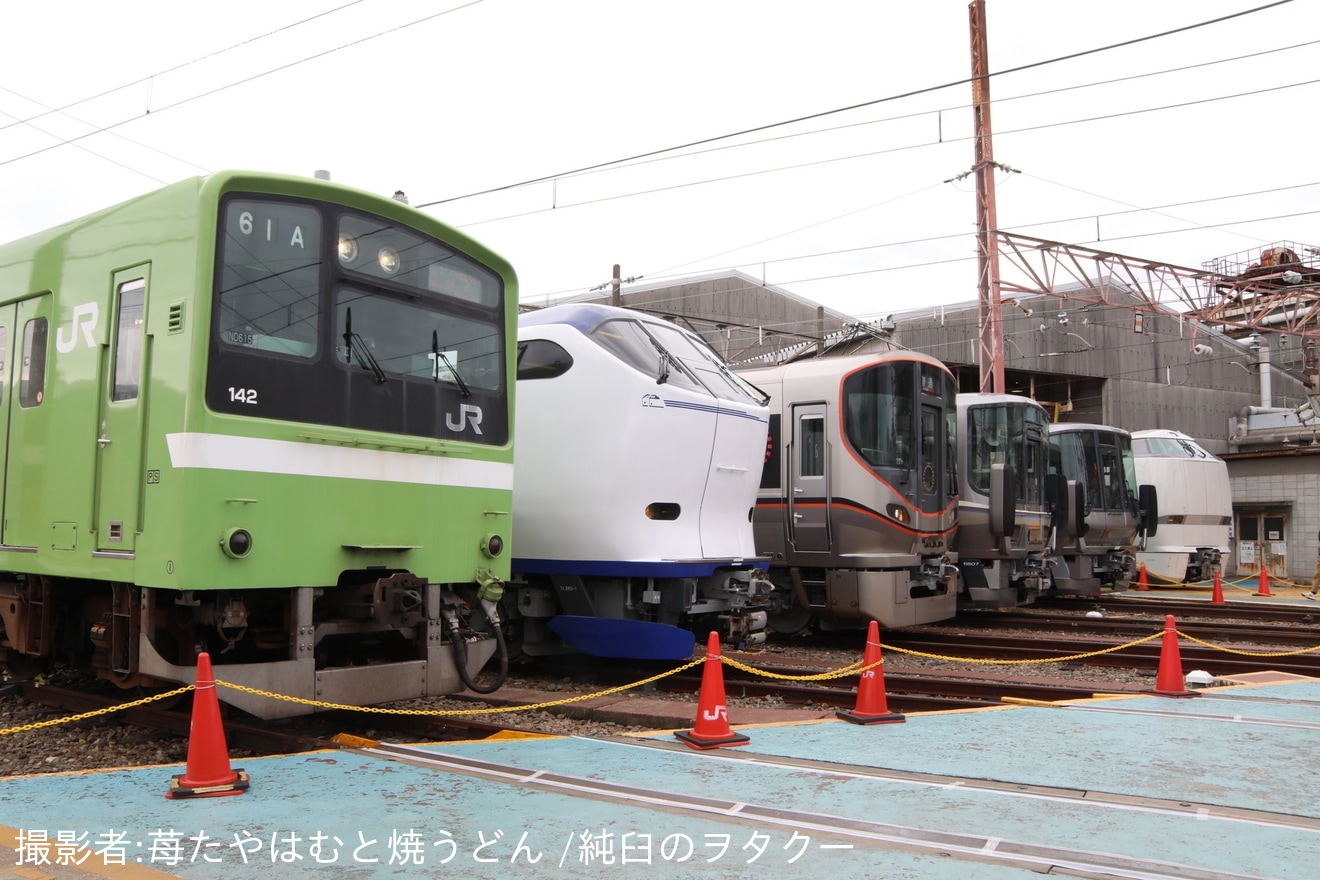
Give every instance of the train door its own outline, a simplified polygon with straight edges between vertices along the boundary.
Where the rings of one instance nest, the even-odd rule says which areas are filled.
[[[745,557],[755,555],[755,544],[751,543],[747,522],[747,498],[752,496],[760,477],[760,461],[747,461],[748,450],[758,450],[764,446],[766,423],[762,420],[721,412],[716,418],[709,469],[700,512],[699,526],[703,555],[710,557]],[[745,488],[741,491],[736,490],[739,485]]]
[[[793,426],[788,453],[790,457],[788,503],[788,525],[790,542],[796,552],[823,553],[830,551],[829,523],[830,495],[828,474],[827,411],[825,403],[793,405]]]
[[[42,295],[0,308],[0,331],[3,335],[3,350],[0,355],[0,445],[3,449],[3,511],[0,517],[0,544],[11,547],[35,548],[50,538],[50,524],[40,525],[40,518],[30,514],[39,509],[43,491],[42,462],[49,441],[48,408],[40,406],[45,399],[47,357],[50,331],[50,296]]]
[[[100,397],[97,474],[95,493],[97,550],[133,553],[136,534],[139,530],[144,489],[142,468],[143,410],[140,400],[143,372],[148,267],[140,266],[115,274],[113,287],[111,345]]]
[[[10,384],[11,355],[14,348],[14,329],[18,305],[0,306],[0,546],[8,543],[3,534],[4,510],[4,478],[7,474],[9,425],[9,409],[13,394]]]
[[[930,512],[942,510],[944,506],[945,481],[943,471],[946,455],[943,445],[945,434],[945,423],[942,410],[923,403],[920,414],[919,455],[918,468],[917,505],[920,510]]]
[[[1264,510],[1260,511],[1236,511],[1235,516],[1235,532],[1237,543],[1237,577],[1259,575],[1262,563],[1270,576],[1284,578],[1288,576],[1286,535],[1288,524],[1288,513],[1282,510]]]

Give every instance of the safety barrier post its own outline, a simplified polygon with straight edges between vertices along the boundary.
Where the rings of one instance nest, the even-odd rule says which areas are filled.
[[[1166,617],[1156,687],[1152,690],[1143,690],[1142,693],[1166,697],[1197,697],[1201,694],[1186,689],[1182,668],[1175,621],[1171,614]]]
[[[1262,560],[1259,575],[1259,586],[1255,596],[1273,597],[1270,591],[1270,579],[1264,562]]]
[[[170,787],[166,794],[169,799],[239,795],[248,789],[251,778],[241,769],[231,769],[221,717],[217,692],[209,654],[204,652],[198,655],[186,768],[185,774],[172,777]]]
[[[743,745],[750,741],[750,737],[734,732],[729,724],[718,633],[712,632],[709,636],[703,670],[703,677],[694,727],[689,731],[675,731],[674,735],[693,749],[706,749]]]
[[[900,723],[905,721],[903,714],[889,711],[885,690],[878,623],[872,620],[869,624],[862,666],[867,667],[860,675],[856,707],[852,712],[841,710],[836,712],[837,717],[855,724],[868,725],[886,723]]]

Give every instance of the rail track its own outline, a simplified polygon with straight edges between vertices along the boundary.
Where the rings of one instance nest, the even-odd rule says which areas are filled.
[[[1011,619],[1042,613],[1073,613],[1081,615],[1098,608],[1105,614],[1145,614],[1161,618],[1172,613],[1177,619],[1224,620],[1249,620],[1259,622],[1277,622],[1313,625],[1320,631],[1320,602],[1313,605],[1268,604],[1264,602],[1227,601],[1220,605],[1178,598],[1140,597],[1125,594],[1097,599],[1067,598],[1042,599],[1027,608],[1002,611],[980,611],[960,613],[959,622],[982,617],[989,619],[1002,616]]]
[[[1162,638],[1111,651],[1132,638],[1152,634],[1149,625],[1142,631],[1117,629],[1106,635],[1087,635],[1079,623],[1075,631],[1063,634],[1033,635],[984,633],[974,629],[890,630],[883,635],[886,646],[927,654],[973,660],[1006,660],[1048,663],[1062,657],[1076,657],[1068,663],[1114,667],[1158,669],[1162,651]],[[1272,630],[1267,638],[1254,626],[1235,627],[1226,625],[1204,626],[1176,623],[1179,632],[1212,644],[1214,648],[1180,638],[1179,653],[1183,667],[1202,668],[1218,676],[1252,672],[1273,671],[1320,677],[1320,650],[1299,654],[1293,651],[1319,645],[1318,635]]]
[[[520,728],[457,717],[364,714],[345,710],[334,710],[284,721],[263,722],[225,718],[224,725],[227,747],[257,755],[285,754],[339,748],[333,737],[339,731],[373,729],[377,738],[390,738],[402,741],[448,741],[480,739]],[[115,710],[126,701],[123,694],[96,693],[67,687],[18,683],[12,686],[15,693],[31,703],[61,712],[76,714],[102,711],[100,718],[157,732],[185,738],[189,735],[192,719],[189,705],[161,709],[150,704]],[[95,717],[74,724],[96,724]]]
[[[1135,693],[1153,686],[1162,655],[1161,638],[1113,650],[1117,646],[1157,633],[1171,613],[1179,632],[1198,641],[1178,640],[1183,670],[1204,669],[1217,676],[1272,670],[1320,677],[1320,650],[1296,653],[1320,645],[1320,608],[1274,605],[1219,605],[1181,600],[1118,597],[1114,600],[1050,600],[1027,609],[964,613],[953,623],[883,631],[884,683],[890,708],[901,713],[997,705],[1006,700],[1055,702],[1088,698],[1097,693]],[[726,652],[726,656],[759,670],[757,675],[726,663],[722,671],[729,701],[750,700],[787,707],[851,708],[857,699],[857,674],[810,682],[790,680],[837,669],[860,660],[864,642],[859,632],[801,635],[754,654]],[[254,755],[294,753],[338,747],[331,736],[343,730],[401,742],[480,739],[505,731],[538,732],[534,724],[522,728],[519,714],[497,716],[504,724],[462,718],[331,711],[277,722],[254,722],[231,714],[224,723],[229,748]],[[594,662],[579,657],[561,661],[540,661],[524,672],[521,687],[549,702],[569,696],[616,688],[657,674],[656,665]],[[124,692],[101,693],[17,681],[3,690],[35,705],[74,714],[110,709],[126,701]],[[180,709],[147,704],[105,713],[110,721],[186,739],[191,725],[187,698]],[[643,693],[692,701],[701,690],[701,666],[648,684]],[[613,720],[585,700],[547,709],[555,715],[584,722]],[[488,698],[463,695],[474,711],[507,702],[497,692]],[[1100,669],[1132,671],[1125,681],[1115,681]],[[1101,607],[1103,616],[1085,616]]]

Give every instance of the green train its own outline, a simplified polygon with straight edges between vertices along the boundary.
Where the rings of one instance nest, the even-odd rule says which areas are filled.
[[[193,681],[197,654],[206,651],[221,681],[313,702],[277,700],[222,686],[220,698],[260,718],[314,712],[316,702],[366,705],[462,690],[490,663],[479,690],[498,688],[508,670],[496,608],[509,571],[517,279],[509,263],[465,235],[402,202],[322,180],[230,170],[180,182],[0,248],[0,503],[0,660],[20,676],[55,661],[89,668],[129,689]]]

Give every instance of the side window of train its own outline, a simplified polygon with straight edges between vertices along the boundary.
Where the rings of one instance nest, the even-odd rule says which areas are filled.
[[[136,399],[139,392],[140,371],[145,319],[144,313],[145,279],[135,279],[120,286],[116,336],[113,357],[112,400],[117,401]]]
[[[27,321],[24,327],[19,395],[21,407],[35,407],[43,401],[46,369],[48,325],[46,317],[39,317]]]
[[[549,340],[530,340],[518,343],[517,356],[517,370],[516,379],[521,380],[549,379],[564,375],[573,365],[573,358],[563,347]]]
[[[801,476],[808,477],[820,477],[825,475],[825,427],[824,418],[820,416],[809,416],[799,419],[800,439],[799,467]]]

